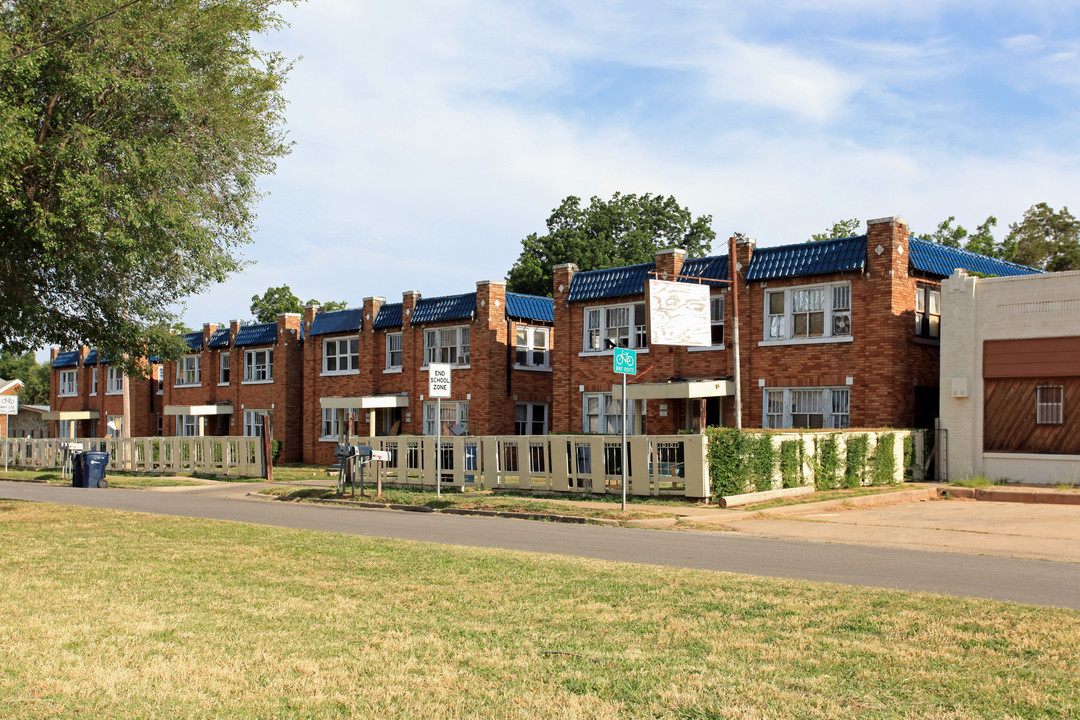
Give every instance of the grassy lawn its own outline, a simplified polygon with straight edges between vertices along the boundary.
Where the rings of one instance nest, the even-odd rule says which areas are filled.
[[[186,477],[143,475],[110,471],[105,474],[109,487],[156,487],[191,486],[206,484]],[[59,470],[10,470],[5,473],[0,469],[0,479],[30,480],[43,481],[51,485],[71,485],[70,476],[63,476]]]
[[[404,542],[0,500],[0,716],[7,718],[917,718],[1068,718],[1080,707],[1080,613],[899,592]]]
[[[261,492],[284,499],[310,500],[340,499],[401,505],[424,506],[437,509],[454,508],[507,512],[549,514],[623,520],[643,518],[671,517],[675,514],[636,509],[629,505],[624,513],[616,503],[610,508],[585,508],[533,497],[500,493],[447,491],[437,497],[434,491],[384,487],[382,495],[377,495],[373,488],[368,488],[366,496],[354,495],[349,492],[339,496],[334,488],[309,488],[273,487]],[[587,496],[575,496],[562,499],[592,499]]]

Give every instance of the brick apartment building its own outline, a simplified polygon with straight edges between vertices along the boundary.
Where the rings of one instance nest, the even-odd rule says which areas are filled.
[[[990,275],[1031,274],[1031,269],[909,237],[907,225],[897,217],[869,221],[866,236],[758,249],[751,239],[736,242],[740,336],[743,427],[929,427],[937,414],[940,299],[940,281],[958,267]],[[611,359],[613,345],[639,349],[638,372],[628,383],[628,432],[660,434],[699,429],[705,425],[734,425],[734,376],[728,255],[688,260],[682,250],[664,250],[653,263],[579,273],[573,265],[557,265],[554,275],[555,318],[553,432],[620,432],[622,410]],[[705,347],[648,346],[645,288],[649,278],[710,284],[712,345]]]
[[[550,353],[553,319],[551,299],[508,293],[503,282],[478,282],[474,293],[427,298],[414,291],[404,292],[400,303],[387,303],[383,297],[365,297],[362,308],[320,313],[315,306],[305,309],[304,324],[308,337],[304,349],[304,459],[308,462],[329,463],[334,446],[352,421],[358,434],[447,434],[457,429],[474,434],[543,434],[548,431],[552,391]],[[429,362],[449,363],[452,369],[452,398],[442,400],[442,421],[436,422],[436,403],[428,397],[427,367]]]
[[[119,435],[123,430],[124,415],[123,400],[123,374],[96,351],[85,346],[77,350],[60,352],[55,347],[51,351],[50,387],[50,410],[42,414],[42,419],[55,423],[52,429],[52,437],[104,437],[108,435],[110,421]],[[131,413],[130,437],[158,434],[158,424],[162,409],[162,398],[154,378],[160,377],[161,365],[151,360],[150,371],[151,379],[129,378],[129,393]]]
[[[236,319],[226,329],[209,322],[199,331],[184,336],[189,352],[176,361],[164,365],[164,434],[186,436],[212,435],[261,436],[262,416],[270,416],[275,439],[281,442],[280,462],[298,462],[302,455],[303,361],[301,315],[292,313],[279,315],[274,323],[243,325]]]

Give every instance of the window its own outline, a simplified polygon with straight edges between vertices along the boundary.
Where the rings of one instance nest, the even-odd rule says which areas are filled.
[[[61,370],[59,376],[59,383],[58,396],[64,397],[77,395],[77,370]]]
[[[387,370],[401,370],[402,366],[402,333],[399,332],[395,333],[386,333],[386,361],[385,366]]]
[[[245,352],[244,382],[271,382],[273,379],[273,349],[265,349],[261,350],[250,350]]]
[[[108,437],[123,437],[124,415],[107,415],[107,425],[106,423]]]
[[[348,408],[344,409],[332,408],[322,408],[322,432],[321,439],[337,441],[341,434],[347,433],[348,421],[349,413],[353,413],[356,420],[358,421],[360,417],[360,408]]]
[[[849,283],[838,284],[788,288],[766,291],[765,304],[765,324],[764,341],[800,340],[851,337],[851,292]]]
[[[262,436],[262,417],[269,414],[269,410],[244,410],[244,436]]]
[[[584,309],[584,327],[583,352],[603,352],[613,347],[630,348],[647,348],[646,309],[643,303],[615,306]]]
[[[468,417],[468,402],[462,401],[450,401],[445,400],[441,401],[442,436],[451,434],[449,428],[459,423],[464,423],[467,431]],[[436,435],[436,401],[424,402],[424,435]]]
[[[159,415],[157,417],[157,433],[156,431],[157,436],[163,436],[163,416]]]
[[[198,416],[190,415],[179,415],[177,418],[177,431],[178,435],[188,437],[194,437],[199,435],[199,429]]]
[[[159,365],[156,370],[157,384],[157,394],[163,394],[164,380],[164,366]]]
[[[518,403],[515,407],[515,434],[520,435],[547,435],[547,406],[542,403]]]
[[[1036,397],[1036,424],[1054,424],[1059,425],[1063,424],[1063,386],[1038,386]]]
[[[723,295],[714,295],[710,297],[710,312],[711,342],[712,346],[722,346],[724,343],[724,319],[725,299]]]
[[[431,329],[425,330],[425,366],[430,363],[447,363],[453,365],[468,365],[470,348],[470,329],[464,326],[460,327]]]
[[[341,374],[359,372],[359,338],[324,339],[323,368],[323,374]]]
[[[122,394],[123,390],[123,375],[120,370],[112,367],[109,367],[107,371],[107,385],[106,394]]]
[[[518,325],[516,329],[516,365],[520,367],[529,367],[546,368],[550,367],[549,350],[549,328],[543,328]]]
[[[800,428],[809,429],[828,428],[841,429],[850,427],[850,389],[845,388],[795,388],[765,389],[764,394],[764,426],[768,428]]]
[[[940,290],[930,287],[919,286],[916,290],[915,325],[915,335],[919,337],[934,338],[940,338]]]
[[[219,357],[219,384],[226,385],[230,383],[230,377],[231,357],[228,352],[222,352]]]
[[[622,404],[619,398],[610,393],[585,393],[583,397],[583,432],[594,434],[622,434]],[[634,434],[636,401],[631,400],[628,410],[628,421],[627,434]]]
[[[178,362],[177,360],[177,368],[176,385],[180,386],[197,385],[201,384],[201,356],[195,355],[183,356]]]
[[[97,395],[98,389],[98,368],[94,367],[91,372],[91,388],[90,395],[94,396]]]

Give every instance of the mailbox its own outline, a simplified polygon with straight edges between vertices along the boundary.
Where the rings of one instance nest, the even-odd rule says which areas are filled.
[[[340,444],[335,447],[334,454],[336,458],[348,458],[353,456],[353,446]]]

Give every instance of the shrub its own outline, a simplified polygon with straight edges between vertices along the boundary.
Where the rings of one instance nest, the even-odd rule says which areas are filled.
[[[798,487],[802,484],[801,469],[801,448],[802,442],[798,440],[781,441],[780,458],[780,469],[784,488]]]
[[[748,461],[750,437],[735,428],[708,428],[706,432],[709,442],[707,455],[708,459],[712,493],[720,496],[741,494],[747,492]]]
[[[877,443],[872,458],[871,479],[872,485],[885,485],[893,483],[895,479],[895,433],[884,433],[878,437]]]
[[[846,464],[844,480],[845,487],[851,489],[861,487],[866,473],[866,466],[869,453],[869,438],[865,435],[849,437],[847,443]]]
[[[773,476],[776,463],[776,453],[772,440],[772,436],[768,434],[761,434],[751,440],[750,447],[752,456],[750,465],[756,491],[766,491],[773,489]]]
[[[276,440],[271,440],[270,447],[271,445],[271,463],[276,464],[281,453],[281,441],[274,439]]]
[[[903,438],[903,452],[904,476],[911,479],[915,479],[914,466],[914,436],[910,433]]]
[[[839,448],[836,434],[830,434],[815,438],[815,489],[820,490],[827,490],[836,489],[838,482],[838,472],[840,468]]]

